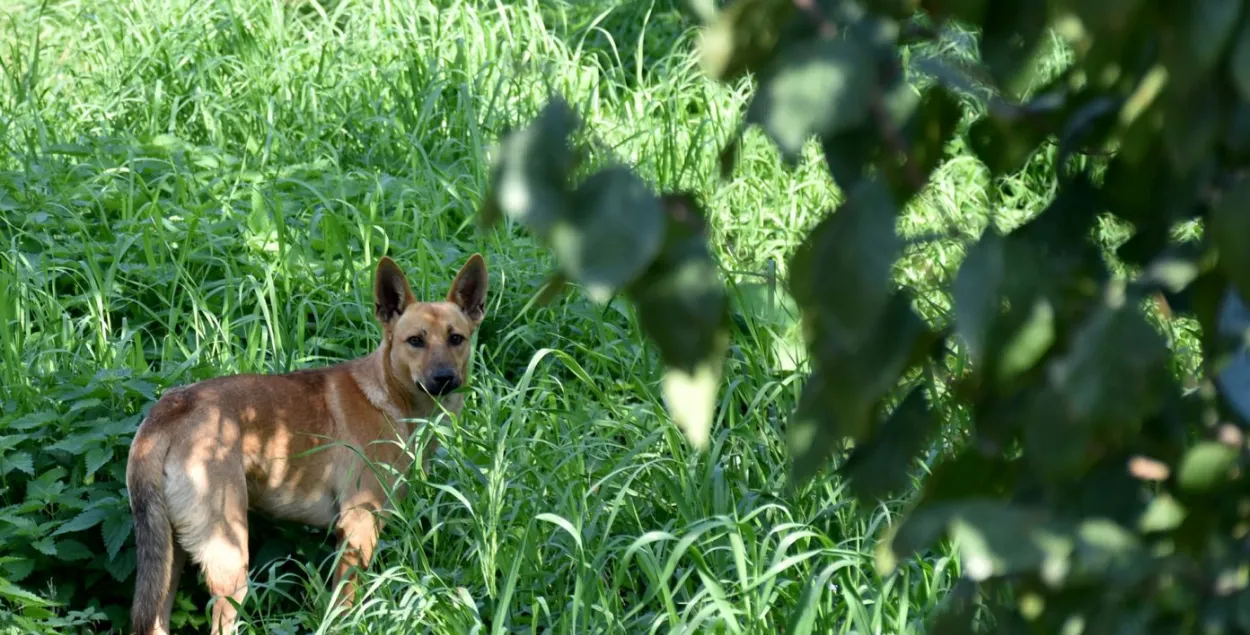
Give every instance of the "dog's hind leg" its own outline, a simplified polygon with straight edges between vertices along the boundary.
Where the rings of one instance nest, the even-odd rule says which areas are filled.
[[[248,549],[247,500],[246,483],[242,465],[225,460],[200,463],[199,468],[171,474],[167,481],[167,499],[186,553],[201,567],[209,591],[213,598],[211,617],[212,621],[211,631],[214,635],[234,633],[238,610],[230,601],[241,604],[247,595]]]

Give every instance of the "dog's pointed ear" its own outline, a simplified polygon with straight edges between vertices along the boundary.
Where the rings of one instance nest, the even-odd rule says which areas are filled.
[[[412,291],[404,273],[396,263],[388,257],[384,256],[377,265],[374,288],[375,318],[384,325],[389,325],[403,313],[404,309],[415,301],[415,297]]]
[[[455,303],[475,325],[480,324],[485,315],[485,306],[488,287],[488,273],[484,259],[480,254],[474,253],[463,266],[453,282],[447,296],[447,301]]]

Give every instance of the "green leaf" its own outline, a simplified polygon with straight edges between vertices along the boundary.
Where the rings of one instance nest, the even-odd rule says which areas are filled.
[[[98,447],[88,450],[85,459],[85,464],[86,470],[85,477],[89,478],[93,475],[113,458],[113,449],[110,447]]]
[[[1139,520],[1138,529],[1144,533],[1173,531],[1181,525],[1187,514],[1187,510],[1171,496],[1164,492],[1152,499]]]
[[[1237,24],[1242,6],[1242,0],[1192,0],[1182,5],[1186,11],[1186,44],[1188,49],[1191,65],[1190,71],[1194,77],[1200,78],[1207,74],[1217,63]]]
[[[625,166],[616,165],[597,172],[580,185],[574,195],[573,206],[579,212],[570,218],[557,220],[551,228],[550,239],[552,248],[569,278],[586,286],[587,294],[596,302],[606,302],[617,289],[632,281],[649,266],[664,242],[664,213],[659,200],[641,179]]]
[[[1237,90],[1243,101],[1250,101],[1250,13],[1242,18],[1228,63],[1234,86]]]
[[[110,560],[115,559],[133,530],[133,518],[129,513],[122,512],[110,514],[102,523],[102,533],[107,552]]]
[[[981,56],[995,82],[1002,87],[1008,96],[1019,97],[1031,78],[1032,62],[1037,55],[1039,47],[1048,27],[1047,0],[1019,0],[1011,3],[999,1],[986,3],[986,12],[982,22]]]
[[[761,83],[746,112],[746,122],[759,125],[777,145],[785,161],[792,163],[796,161],[805,142],[813,136],[829,137],[858,126],[867,118],[874,94],[876,79],[872,61],[852,41],[836,39],[819,39],[794,44],[782,50]]]
[[[803,483],[819,472],[839,445],[838,427],[831,409],[825,405],[822,396],[827,389],[823,378],[817,370],[809,375],[803,388],[799,402],[787,425],[786,434],[787,447],[791,462],[789,482],[792,487]]]
[[[864,340],[877,324],[893,293],[892,268],[900,250],[900,242],[895,230],[896,206],[885,186],[873,181],[865,181],[842,205],[814,228],[796,251],[791,261],[789,285],[792,295],[802,310],[805,323],[820,324],[836,348],[848,348]]]
[[[577,156],[570,144],[570,136],[581,126],[578,116],[561,97],[552,98],[528,127],[508,133],[501,141],[491,168],[490,187],[480,214],[483,225],[491,228],[503,215],[522,223],[541,237],[545,237],[557,220],[565,217],[570,213],[565,206],[567,180],[577,161]]]
[[[1200,441],[1186,452],[1177,471],[1177,483],[1184,492],[1202,492],[1211,490],[1229,479],[1233,468],[1237,461],[1238,455],[1237,449],[1218,441]]]
[[[986,166],[993,177],[1001,177],[1013,174],[1022,169],[1038,149],[1045,136],[1044,132],[1035,130],[1026,122],[1013,122],[991,114],[982,117],[971,125],[968,134],[970,147],[976,155]]]
[[[73,539],[63,540],[58,542],[56,548],[56,557],[60,560],[67,562],[77,562],[91,559],[94,554],[81,542]]]
[[[25,606],[32,605],[36,607],[47,607],[58,606],[58,604],[46,600],[25,590],[6,579],[0,577],[0,597],[21,606]]]
[[[56,536],[68,533],[86,530],[98,524],[103,521],[106,515],[105,511],[99,508],[94,508],[85,511],[79,514],[69,521],[63,524],[54,532],[50,535]]]
[[[1169,381],[1167,366],[1169,351],[1160,334],[1146,320],[1140,310],[1122,297],[1112,297],[1112,304],[1097,311],[1073,336],[1069,355],[1054,362],[1049,375],[1063,401],[1067,415],[1077,421],[1095,423],[1102,430],[1116,430],[1123,438],[1136,436],[1143,419],[1156,413],[1161,406],[1163,393]]]
[[[724,359],[728,349],[729,323],[728,300],[718,267],[712,258],[701,231],[702,214],[697,204],[687,197],[665,195],[665,214],[660,218],[666,230],[663,247],[645,272],[627,287],[626,291],[636,304],[639,322],[644,332],[656,344],[666,368],[662,384],[666,404],[671,415],[693,445],[700,450],[706,448],[713,419]]]
[[[848,476],[851,491],[863,502],[872,502],[898,492],[908,485],[910,464],[925,446],[935,426],[934,416],[928,404],[922,387],[915,387],[905,397],[867,443],[856,446],[840,471]]]
[[[1250,178],[1240,178],[1236,184],[1225,192],[1217,204],[1212,207],[1210,214],[1211,231],[1210,237],[1219,253],[1219,266],[1243,299],[1250,298],[1250,249],[1246,249],[1250,242]]]
[[[990,500],[969,499],[962,501],[922,506],[912,511],[896,529],[884,565],[929,547],[948,532],[953,542],[959,546],[964,574],[974,581],[983,581],[996,576],[1044,570],[1064,570],[1075,545],[1074,539],[1065,533],[1061,526],[1051,521],[1047,511]]]
[[[721,11],[701,33],[697,46],[703,68],[710,77],[727,82],[736,81],[748,73],[758,72],[771,58],[784,29],[794,12],[795,4],[790,0],[737,0]]]
[[[34,466],[32,457],[28,452],[18,452],[6,453],[0,461],[0,476],[6,475],[15,470],[30,475],[34,475]]]
[[[970,247],[956,275],[953,285],[955,329],[966,347],[969,355],[975,364],[980,364],[986,358],[989,334],[1001,311],[1003,289],[1006,272],[1006,241],[991,225],[984,232],[976,244]]]

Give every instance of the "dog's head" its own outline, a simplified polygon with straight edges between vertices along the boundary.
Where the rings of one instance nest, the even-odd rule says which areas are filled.
[[[417,302],[404,273],[390,258],[384,256],[377,266],[374,289],[375,315],[382,326],[387,362],[394,377],[416,391],[423,391],[434,397],[445,395],[459,387],[464,382],[470,353],[469,339],[484,318],[488,278],[485,262],[480,254],[473,254],[455,278],[444,302]]]

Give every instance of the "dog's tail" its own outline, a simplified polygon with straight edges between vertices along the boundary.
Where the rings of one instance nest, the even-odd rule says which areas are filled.
[[[186,404],[181,395],[175,393],[167,395],[154,406],[134,437],[129,453],[126,474],[136,542],[136,582],[131,614],[131,631],[137,635],[150,635],[167,631],[169,615],[164,615],[168,594],[172,592],[171,583],[175,558],[175,539],[166,501],[164,469],[170,446],[169,420],[184,411]]]

